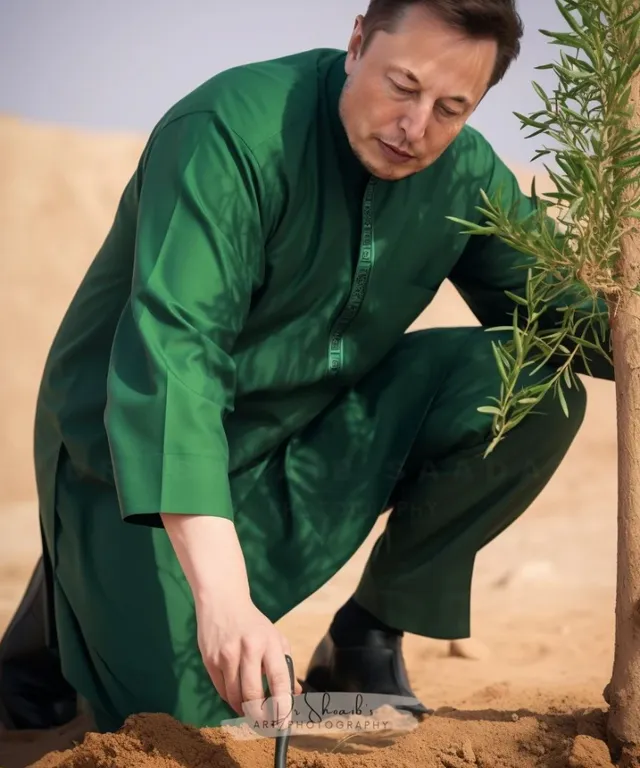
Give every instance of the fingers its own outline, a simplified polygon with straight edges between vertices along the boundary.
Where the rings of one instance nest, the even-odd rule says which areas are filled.
[[[259,721],[267,719],[267,714],[263,710],[263,702],[265,694],[262,679],[263,655],[262,645],[246,643],[240,662],[240,674],[242,702],[243,711],[250,719]]]
[[[228,648],[221,651],[220,658],[221,671],[224,679],[224,684],[226,692],[225,700],[229,705],[237,714],[242,715],[242,696],[240,674],[240,667],[241,653],[240,648]]]
[[[229,647],[221,650],[217,657],[208,664],[207,669],[214,686],[222,699],[240,716],[244,716],[243,702],[261,700],[264,696],[261,679],[262,654],[250,648],[246,651],[240,646],[236,649]]]
[[[199,642],[206,667],[212,682],[219,695],[237,715],[262,723],[267,721],[285,728],[290,722],[294,704],[292,696],[302,694],[301,684],[294,677],[293,688],[286,655],[292,657],[289,642],[275,627],[262,616],[258,615],[231,627],[231,631],[222,624],[223,631],[214,623],[212,631],[199,633]],[[269,694],[266,707],[263,672],[267,679]],[[205,645],[204,636],[209,640],[212,636],[217,639]],[[226,634],[221,643],[222,634]]]
[[[228,697],[225,684],[224,676],[220,667],[219,667],[211,663],[206,665],[208,673],[217,692],[224,701],[228,703]]]
[[[280,643],[273,641],[266,646],[263,663],[268,682],[271,700],[272,718],[274,722],[286,727],[293,709],[292,690],[289,669]]]

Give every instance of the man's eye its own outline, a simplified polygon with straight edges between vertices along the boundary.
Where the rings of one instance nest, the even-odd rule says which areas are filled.
[[[407,94],[412,94],[416,92],[415,90],[403,87],[394,81],[392,79],[391,82],[397,91]]]
[[[449,109],[443,105],[441,105],[440,108],[441,112],[450,117],[459,116],[457,115],[460,114],[455,111]]]

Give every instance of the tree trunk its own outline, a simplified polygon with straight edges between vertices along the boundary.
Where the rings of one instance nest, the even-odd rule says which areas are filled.
[[[618,551],[614,665],[608,698],[610,706],[608,729],[614,758],[624,766],[640,766],[640,298],[626,290],[611,307],[611,328],[616,381],[618,451]],[[620,269],[620,285],[637,287],[640,283],[640,234],[629,234],[623,242]],[[636,73],[633,86],[634,126],[640,127],[640,73]]]

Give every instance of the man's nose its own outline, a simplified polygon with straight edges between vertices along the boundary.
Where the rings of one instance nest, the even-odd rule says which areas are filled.
[[[409,143],[417,143],[423,140],[426,133],[433,114],[433,104],[427,100],[414,103],[400,121],[400,125]]]

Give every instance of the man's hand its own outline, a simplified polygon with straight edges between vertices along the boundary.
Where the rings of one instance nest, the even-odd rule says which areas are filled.
[[[251,600],[246,567],[234,524],[231,520],[212,516],[196,516],[160,513],[163,523],[191,589],[195,601],[199,650],[213,683],[220,696],[240,715],[244,715],[243,702],[260,703],[264,698],[262,674],[266,675],[272,703],[283,716],[291,711],[291,686],[285,654],[291,655],[289,643],[269,619],[260,612]],[[260,721],[272,719],[272,715],[260,710]],[[297,680],[293,693],[298,696],[302,691]],[[257,713],[255,704],[250,708],[252,716]]]
[[[213,593],[209,598],[201,600],[197,606],[198,642],[204,663],[219,694],[239,715],[247,714],[261,721],[284,718],[292,710],[291,685],[285,654],[291,655],[289,643],[272,622],[259,611],[251,601],[228,601]],[[273,711],[260,708],[265,695],[262,680],[263,672],[267,678]],[[293,694],[301,694],[301,688],[297,680]],[[245,712],[242,705],[248,702],[254,702]]]

